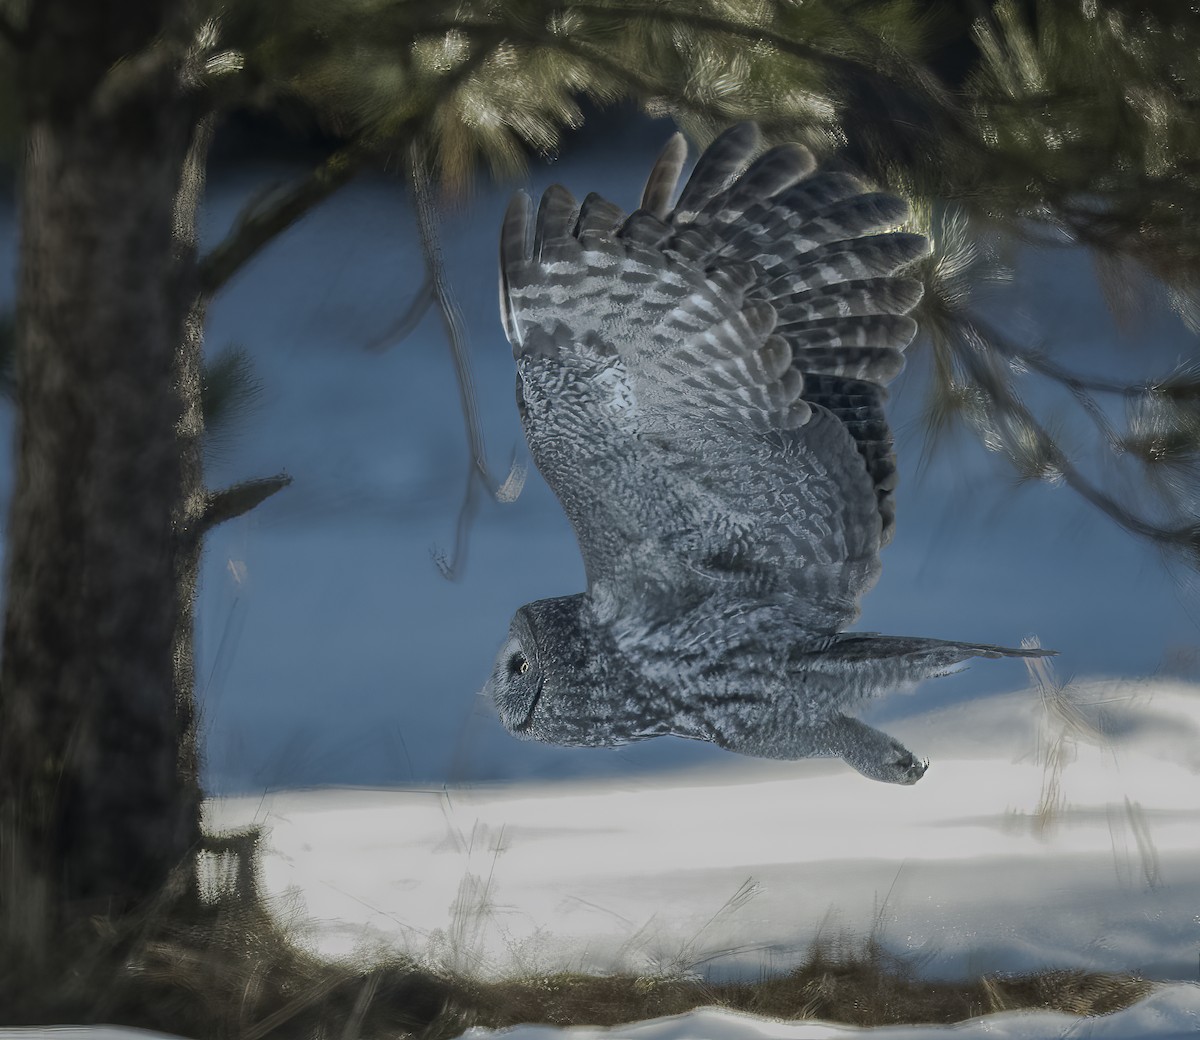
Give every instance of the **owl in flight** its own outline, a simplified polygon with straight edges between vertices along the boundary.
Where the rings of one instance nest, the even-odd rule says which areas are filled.
[[[908,212],[902,200],[872,192],[846,173],[814,171],[812,155],[796,144],[759,154],[757,127],[743,123],[726,131],[704,152],[672,208],[687,144],[675,134],[650,172],[639,209],[630,215],[594,193],[580,204],[560,185],[547,189],[535,214],[525,193],[515,196],[504,218],[500,249],[502,313],[517,366],[517,403],[531,454],[571,520],[584,558],[588,589],[576,595],[535,601],[517,610],[487,686],[504,725],[518,737],[571,746],[612,746],[665,734],[705,740],[740,754],[779,759],[837,755],[870,779],[912,785],[928,767],[899,742],[844,712],[867,699],[955,669],[971,657],[1032,657],[1045,651],[842,631],[858,617],[858,601],[880,575],[879,550],[892,538],[896,468],[883,403],[917,325],[907,314],[921,298],[921,282],[896,273],[929,251],[925,238],[898,230]]]

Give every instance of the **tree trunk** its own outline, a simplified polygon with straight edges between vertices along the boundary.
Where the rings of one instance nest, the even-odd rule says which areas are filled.
[[[21,952],[28,968],[62,962],[95,919],[125,916],[157,896],[199,837],[190,691],[177,699],[182,670],[190,669],[190,588],[181,591],[180,579],[193,572],[199,533],[191,522],[203,505],[197,422],[198,390],[199,315],[195,312],[194,193],[186,190],[196,170],[194,103],[184,90],[181,62],[170,57],[172,3],[141,0],[41,0],[31,6],[22,84],[28,146],[21,177],[17,357],[19,426],[17,476],[6,541],[7,575],[0,699],[0,956]]]

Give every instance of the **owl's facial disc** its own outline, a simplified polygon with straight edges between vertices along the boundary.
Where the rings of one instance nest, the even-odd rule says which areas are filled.
[[[532,643],[531,634],[514,622],[509,639],[497,656],[489,685],[500,719],[507,729],[519,737],[531,738],[534,715],[541,696],[543,677]]]

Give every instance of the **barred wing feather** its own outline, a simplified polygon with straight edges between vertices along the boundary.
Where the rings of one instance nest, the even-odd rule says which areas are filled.
[[[715,594],[761,602],[775,593],[807,604],[805,622],[815,633],[836,631],[857,617],[857,600],[878,576],[878,550],[890,535],[895,468],[883,410],[884,385],[897,374],[916,327],[907,314],[920,298],[920,284],[895,272],[925,252],[925,239],[896,229],[907,213],[902,201],[869,191],[847,174],[813,172],[812,156],[795,144],[772,149],[755,159],[757,129],[743,123],[718,138],[700,157],[673,210],[669,204],[683,165],[683,138],[673,138],[649,176],[641,207],[630,216],[595,194],[578,203],[561,186],[548,189],[535,212],[528,196],[517,195],[506,214],[501,241],[501,306],[518,369],[518,401],[531,451],[576,529],[592,589],[644,611],[651,600],[665,611]]]

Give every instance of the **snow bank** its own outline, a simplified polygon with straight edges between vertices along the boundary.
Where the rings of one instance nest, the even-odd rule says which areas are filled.
[[[397,947],[429,963],[487,974],[564,969],[756,975],[801,961],[813,938],[874,933],[888,948],[916,955],[924,975],[948,977],[1049,967],[1138,972],[1159,979],[1195,980],[1200,934],[1200,688],[1183,684],[1091,683],[1066,700],[1048,701],[1034,691],[991,697],[944,711],[887,722],[887,729],[933,761],[928,776],[912,789],[874,784],[835,761],[763,763],[731,759],[725,771],[656,781],[571,783],[405,791],[323,790],[217,802],[207,807],[209,827],[266,826],[263,885],[318,949],[333,956]]]

